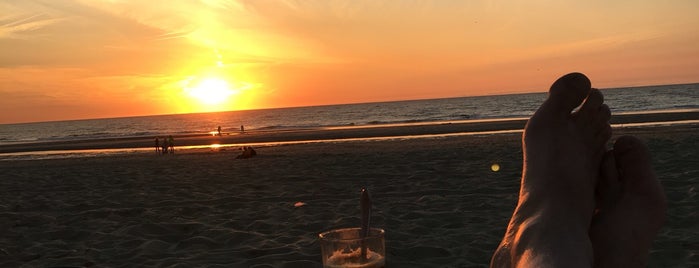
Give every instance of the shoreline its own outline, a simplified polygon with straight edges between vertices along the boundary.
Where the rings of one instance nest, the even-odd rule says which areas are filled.
[[[324,144],[336,144],[364,142],[386,142],[420,140],[439,139],[495,139],[520,140],[522,129],[514,130],[504,130],[469,132],[460,132],[437,134],[405,135],[360,137],[320,139],[316,138],[310,139],[300,139],[280,141],[261,141],[241,143],[206,143],[198,144],[207,139],[199,139],[187,140],[196,145],[176,146],[176,155],[196,154],[210,152],[227,153],[238,153],[240,148],[251,145],[257,149],[262,148],[295,145]],[[65,149],[0,153],[0,161],[41,160],[89,157],[103,157],[144,155],[149,156],[153,154],[154,147],[130,147],[126,148],[76,149]],[[696,132],[699,128],[699,119],[684,123],[666,122],[636,123],[612,125],[615,137],[626,135],[646,135],[655,136],[654,133],[663,133],[677,135]]]
[[[473,135],[520,131],[524,128],[528,118],[511,118],[509,119],[473,120],[420,123],[313,128],[274,131],[266,130],[251,130],[244,133],[226,133],[220,136],[207,133],[173,136],[175,140],[175,147],[185,149],[210,147],[214,145],[226,147],[240,146],[250,144],[260,145],[286,143],[299,143],[319,141],[337,141],[359,139],[390,138],[415,138],[445,135]],[[154,148],[154,137],[129,137],[91,140],[20,143],[0,145],[0,156],[16,154],[78,152],[83,151],[146,151]],[[610,121],[615,129],[634,127],[639,128],[656,127],[666,125],[673,125],[679,128],[692,128],[699,125],[699,111],[681,111],[679,112],[663,112],[636,114],[614,114]]]

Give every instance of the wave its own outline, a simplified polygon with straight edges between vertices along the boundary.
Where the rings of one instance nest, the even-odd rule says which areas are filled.
[[[677,105],[673,106],[674,108],[679,109],[699,109],[699,105]]]
[[[302,129],[325,127],[327,127],[331,125],[311,124],[307,124],[305,125],[277,125],[263,126],[254,128],[250,128],[250,129],[246,128],[246,131],[250,130],[251,131],[260,131],[281,130]]]
[[[65,141],[90,140],[118,139],[131,138],[157,137],[171,135],[175,136],[197,134],[203,134],[198,132],[185,131],[176,133],[164,133],[145,131],[138,131],[134,132],[106,132],[84,133],[77,133],[62,135],[53,135],[46,137],[40,137],[28,139],[23,139],[9,140],[7,141],[20,142],[42,142]]]
[[[9,144],[26,143],[36,142],[39,141],[39,138],[33,137],[31,138],[18,138],[14,139],[8,138],[0,138],[0,145],[6,144],[5,145]]]

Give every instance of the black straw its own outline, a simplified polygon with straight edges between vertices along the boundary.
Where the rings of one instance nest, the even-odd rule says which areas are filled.
[[[361,213],[361,227],[360,236],[361,240],[360,244],[361,248],[360,254],[362,260],[367,260],[367,253],[365,240],[369,235],[369,229],[371,214],[371,202],[367,188],[362,188],[361,193],[360,203]]]

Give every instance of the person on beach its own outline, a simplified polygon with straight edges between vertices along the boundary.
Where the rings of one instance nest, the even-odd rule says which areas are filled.
[[[157,137],[156,136],[154,141],[155,143],[155,150],[156,154],[159,154],[160,153],[160,149],[159,138]]]
[[[666,199],[661,186],[652,169],[648,149],[638,138],[627,136],[618,138],[610,151],[606,151],[606,144],[611,137],[610,110],[603,102],[601,91],[592,88],[589,79],[581,73],[572,73],[559,78],[550,88],[548,99],[544,102],[529,120],[523,132],[522,144],[524,157],[521,184],[518,203],[512,215],[504,237],[491,259],[491,267],[645,267],[652,241],[664,222],[666,209]]]
[[[221,126],[218,126],[218,130],[217,128],[218,132],[218,136],[219,136],[223,135],[221,133]]]
[[[168,146],[168,141],[164,136],[163,139],[161,147],[161,154],[167,154],[168,152],[169,144]]]
[[[244,126],[245,125],[241,125],[240,128],[241,135],[242,133],[243,135],[245,131]]]
[[[241,149],[243,152],[235,158],[238,159],[245,159],[253,157],[257,155],[257,153],[252,147],[248,146],[242,148]]]
[[[174,139],[172,135],[169,135],[167,140],[168,146],[168,150],[170,154],[174,154]]]

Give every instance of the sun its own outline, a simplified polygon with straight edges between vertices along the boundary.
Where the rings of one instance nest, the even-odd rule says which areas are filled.
[[[211,105],[215,105],[223,103],[232,95],[236,94],[236,91],[231,89],[227,81],[222,79],[214,78],[207,78],[202,80],[197,83],[192,87],[188,87],[187,90],[189,95],[204,104]]]

